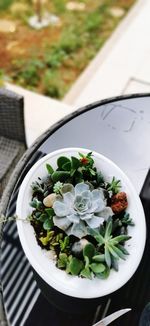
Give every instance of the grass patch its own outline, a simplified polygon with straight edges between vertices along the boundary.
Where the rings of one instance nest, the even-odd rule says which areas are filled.
[[[56,98],[62,98],[92,58],[96,55],[97,51],[101,48],[121,19],[111,15],[110,10],[113,6],[123,8],[124,16],[136,0],[107,0],[103,1],[95,0],[81,0],[85,5],[85,10],[81,11],[70,11],[66,9],[67,0],[48,0],[43,7],[50,12],[57,14],[60,18],[61,24],[58,26],[50,26],[42,30],[36,31],[28,26],[28,17],[34,13],[34,6],[32,0],[21,0],[21,3],[27,6],[26,11],[20,13],[20,16],[11,12],[11,5],[17,3],[17,0],[0,0],[0,8],[9,20],[16,20],[17,30],[11,37],[11,41],[16,45],[11,46],[8,54],[8,47],[10,40],[10,35],[4,34],[1,42],[0,55],[3,58],[0,69],[11,78],[11,81],[24,87]],[[9,54],[9,68],[8,65],[8,56]],[[5,59],[5,50],[6,52],[6,62]],[[75,2],[82,2],[78,0]]]

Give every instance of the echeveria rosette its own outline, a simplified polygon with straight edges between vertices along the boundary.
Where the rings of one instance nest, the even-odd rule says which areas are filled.
[[[62,193],[62,197],[60,197],[54,202],[53,207],[54,211],[56,215],[53,218],[54,225],[63,230],[64,230],[67,235],[73,235],[79,238],[85,237],[88,233],[88,227],[95,229],[99,227],[104,221],[108,219],[108,217],[113,215],[111,208],[106,206],[106,201],[102,189],[95,189],[90,191],[88,184],[84,183],[79,183],[68,192]]]

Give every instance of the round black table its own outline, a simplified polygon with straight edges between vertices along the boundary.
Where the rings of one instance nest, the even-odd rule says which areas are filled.
[[[130,96],[123,96],[94,103],[78,110],[60,121],[43,134],[27,152],[17,166],[13,176],[7,188],[7,195],[3,203],[3,213],[7,212],[7,216],[14,214],[18,190],[21,183],[24,177],[32,165],[40,158],[46,154],[60,148],[71,147],[82,147],[97,151],[111,159],[126,173],[134,185],[141,198],[144,207],[147,224],[147,241],[145,251],[142,260],[138,269],[130,281],[123,287],[111,295],[107,296],[103,303],[100,304],[94,314],[88,313],[84,317],[63,313],[47,302],[37,285],[30,266],[22,250],[19,240],[15,222],[8,222],[4,228],[1,261],[2,265],[1,270],[3,290],[3,299],[9,326],[64,326],[77,325],[87,326],[91,325],[105,315],[125,307],[131,307],[132,311],[111,324],[113,325],[133,325],[138,325],[141,312],[146,304],[150,301],[150,284],[149,280],[150,272],[150,265],[149,261],[150,253],[150,223],[149,219],[150,211],[150,176],[149,172],[150,160],[150,94],[137,94]]]

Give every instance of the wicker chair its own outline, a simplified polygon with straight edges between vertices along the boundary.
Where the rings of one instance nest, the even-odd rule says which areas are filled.
[[[26,149],[25,131],[24,124],[24,106],[23,97],[5,89],[1,88],[0,91],[0,206],[2,205],[3,199],[2,193],[5,193],[4,198],[7,197],[7,187],[8,181],[17,163],[23,154]],[[3,304],[2,289],[0,284],[0,325],[3,326],[7,325]],[[2,241],[2,225],[0,225],[0,246]],[[0,215],[4,212],[0,209]]]
[[[26,148],[25,132],[24,123],[23,101],[23,97],[5,89],[1,88],[0,91],[0,199],[2,194],[2,193],[5,188],[9,178],[16,164],[24,152]]]

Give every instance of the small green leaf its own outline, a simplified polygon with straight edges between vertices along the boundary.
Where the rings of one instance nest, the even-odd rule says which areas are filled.
[[[80,272],[80,276],[84,277],[85,278],[92,279],[93,274],[87,266],[86,268],[85,268]]]
[[[49,217],[53,217],[55,215],[54,210],[53,208],[46,208],[45,211]]]
[[[58,268],[66,268],[68,260],[68,258],[66,254],[65,253],[61,253],[60,252],[59,257],[57,264]]]
[[[55,171],[54,173],[53,171],[52,177],[51,175],[53,182],[62,181],[60,182],[65,182],[70,176],[70,172],[66,171]]]
[[[118,244],[117,246],[125,255],[129,255],[129,253],[126,248],[122,245]]]
[[[38,211],[36,213],[35,211],[35,216],[38,220],[40,218],[41,214],[42,213]]]
[[[105,265],[101,263],[94,263],[90,264],[90,267],[95,274],[104,272],[105,268]]]
[[[71,169],[70,175],[71,175],[72,178],[76,172],[76,169]]]
[[[71,274],[74,275],[79,275],[79,274],[82,269],[84,265],[83,266],[83,262],[78,259],[74,257],[73,257],[70,262],[70,266],[69,266]]]
[[[108,249],[106,245],[105,246],[105,260],[108,267],[110,268],[111,264],[111,257]]]
[[[98,235],[96,235],[95,238],[97,241],[99,245],[100,246],[105,243],[105,241],[102,235],[100,234]]]
[[[89,170],[91,174],[91,175],[95,176],[96,174],[96,173],[93,169],[89,168]]]
[[[116,271],[120,270],[119,269],[118,263],[118,259],[114,258],[116,257],[111,256],[111,262],[112,268]]]
[[[88,234],[94,237],[99,235],[99,232],[96,230],[89,227],[87,227]]]
[[[85,262],[85,268],[89,267],[89,262],[90,264],[89,258],[86,256],[84,256]]]
[[[68,162],[62,165],[62,169],[65,171],[70,171],[71,169],[71,162]]]
[[[43,226],[43,227],[45,230],[49,230],[53,228],[54,224],[53,225],[53,220],[49,218],[48,218],[44,221]]]
[[[115,251],[119,258],[123,259],[124,260],[125,260],[125,256],[121,250],[115,246],[113,245],[111,245],[111,248]]]
[[[96,276],[97,278],[102,279],[107,279],[110,273],[110,269],[107,265],[104,271],[105,272],[99,273],[97,273]]]
[[[70,159],[64,156],[62,156],[58,158],[57,163],[59,169],[61,170],[64,168],[62,168],[64,164],[69,163],[70,163]]]
[[[110,241],[111,244],[115,245],[121,242],[127,241],[127,240],[131,239],[131,237],[126,235],[121,235],[119,236],[118,236],[114,238],[113,237]]]
[[[47,214],[43,213],[43,215],[42,213],[38,219],[39,220],[42,222],[44,222],[47,218]]]
[[[34,199],[30,202],[30,206],[37,209],[38,210],[39,210],[43,207],[42,202],[37,199],[38,198],[32,198]]]
[[[83,154],[79,152],[80,153],[78,153],[81,158],[84,158],[84,155]]]
[[[100,185],[104,183],[104,178],[101,172],[97,172],[97,181],[98,185]]]
[[[109,244],[109,245],[108,247],[109,251],[114,258],[118,259],[119,257],[115,249],[116,247]]]
[[[80,165],[80,161],[75,157],[72,156],[71,159],[71,166],[73,170],[77,170],[78,169]]]
[[[47,170],[50,175],[54,172],[54,170],[51,165],[47,163],[46,166]]]
[[[111,221],[107,224],[105,234],[105,240],[106,240],[110,237],[112,230],[112,221]]]
[[[83,256],[87,256],[91,262],[92,257],[95,255],[95,248],[93,244],[92,243],[88,243],[88,245],[87,243],[83,250]]]
[[[96,255],[92,257],[92,260],[96,262],[104,262],[105,260],[105,255],[103,254],[99,254],[101,255]]]
[[[72,184],[68,183],[67,183],[63,185],[61,189],[61,193],[64,194],[68,192],[74,192],[74,188]]]

